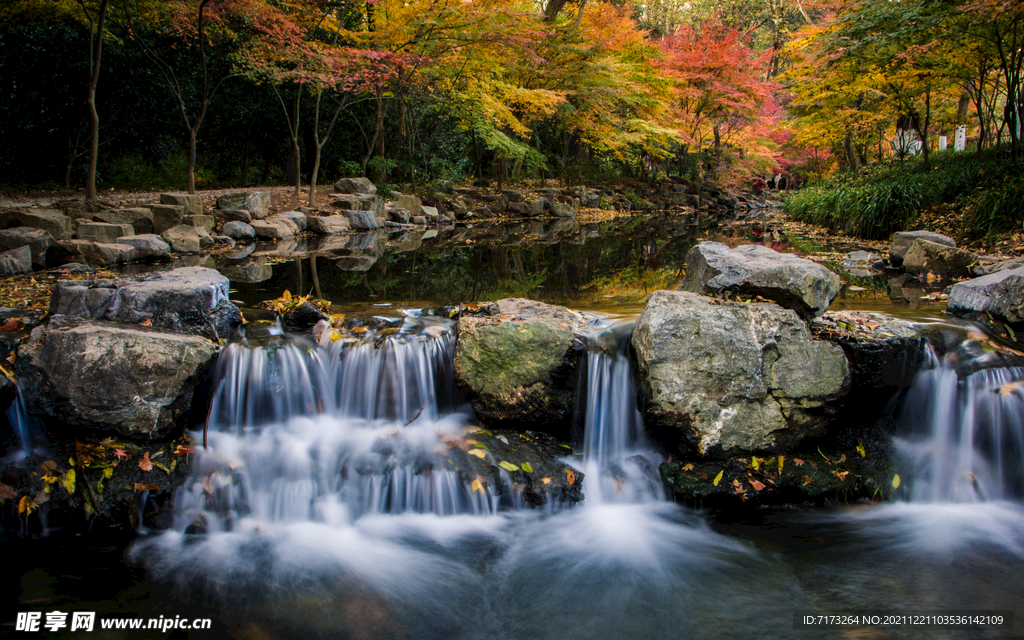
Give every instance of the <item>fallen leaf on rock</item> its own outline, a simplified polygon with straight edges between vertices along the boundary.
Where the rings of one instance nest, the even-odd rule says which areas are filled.
[[[574,471],[571,469],[566,469],[566,477],[567,481],[570,486],[574,485],[576,477]]]
[[[150,460],[148,451],[143,456],[142,460],[138,463],[138,467],[144,472],[148,472],[152,470],[153,466],[152,462]]]
[[[523,462],[520,466],[525,472],[529,473],[533,473],[533,470],[531,465],[527,462]]]
[[[483,449],[475,448],[468,451],[468,454],[479,458],[480,459],[486,459],[486,453]]]
[[[841,481],[845,481],[846,476],[849,474],[849,471],[843,471],[841,472],[837,470],[832,471]]]
[[[901,483],[901,481],[900,476],[897,474],[893,476],[892,485],[894,489],[898,489]]]
[[[751,485],[756,491],[760,491],[764,489],[765,485],[762,483],[756,480],[749,480],[749,481]]]
[[[694,470],[694,466],[692,463],[688,463],[682,467],[681,470],[684,471],[692,471]]]
[[[478,492],[482,493],[486,492],[483,485],[479,478],[473,480],[472,485],[472,492],[474,493]]]
[[[722,479],[724,474],[724,470],[721,470],[715,477],[713,481],[713,485],[717,487],[720,482]]]
[[[806,486],[814,482],[813,478],[809,476],[805,475],[803,478],[803,481],[802,486]]]
[[[159,486],[155,484],[151,484],[134,483],[134,489],[138,491],[154,491],[159,490]]]
[[[507,461],[499,461],[498,466],[507,471],[511,472],[519,470],[519,466]]]

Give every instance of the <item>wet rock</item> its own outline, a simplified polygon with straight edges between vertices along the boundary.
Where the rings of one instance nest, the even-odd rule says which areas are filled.
[[[97,243],[85,240],[76,239],[59,242],[55,252],[61,261],[83,262],[95,266],[105,266],[115,264],[124,264],[133,262],[139,258],[134,248],[126,245],[105,243]]]
[[[1024,322],[1024,267],[999,271],[982,277],[954,284],[949,294],[948,310],[953,313],[963,314],[988,313],[1012,324]]]
[[[285,331],[296,333],[306,331],[322,320],[330,321],[330,317],[310,302],[304,302],[294,309],[285,313],[282,320]]]
[[[117,239],[117,244],[123,244],[134,248],[140,260],[162,260],[171,258],[171,246],[161,238],[155,234],[141,234],[121,237]]]
[[[8,229],[15,227],[30,227],[48,232],[55,241],[67,240],[73,236],[73,226],[72,219],[60,212],[55,210],[37,209],[39,210],[27,210],[7,211],[0,214],[0,228]]]
[[[383,228],[373,211],[344,211],[343,214],[348,221],[350,229],[358,231],[368,231]]]
[[[32,256],[31,249],[26,245],[0,253],[0,275],[5,277],[23,273],[30,273],[33,269]]]
[[[307,219],[307,228],[314,233],[322,235],[340,234],[348,232],[350,228],[348,217],[343,215],[337,215],[335,216],[309,216]]]
[[[377,193],[376,186],[367,178],[361,177],[359,178],[343,178],[334,183],[334,189],[336,193],[347,194],[368,194],[373,195]]]
[[[853,276],[858,277],[868,277],[882,273],[886,267],[886,263],[885,259],[874,253],[861,250],[848,253],[841,263],[843,267]]]
[[[933,232],[918,230],[920,231],[900,232],[894,233],[892,243],[889,249],[889,261],[892,266],[898,268],[903,266],[904,257],[911,247],[916,239],[921,239],[949,247],[956,247],[955,241],[947,236]]]
[[[586,352],[585,342],[578,330],[586,323],[580,315],[561,307],[520,299],[509,299],[496,302],[484,309],[485,317],[464,316],[459,320],[454,366],[457,383],[467,394],[479,419],[486,424],[521,430],[527,428],[543,430],[560,437],[568,437],[576,404],[580,360]]]
[[[428,206],[422,206],[421,209],[422,215],[425,219],[427,224],[435,224],[440,220],[440,215],[436,207]]]
[[[833,402],[845,394],[849,386],[849,366],[841,348],[831,343],[813,340],[805,323],[793,312],[770,303],[726,303],[688,292],[657,291],[650,295],[633,331],[632,344],[637,360],[640,400],[647,427],[660,442],[681,452],[696,451],[703,455],[731,451],[785,451],[809,436],[818,435],[825,429]]]
[[[412,218],[413,217],[421,215],[421,209],[422,205],[421,201],[417,196],[411,195],[399,195],[395,201],[395,205],[400,208],[407,210]]]
[[[213,325],[220,337],[229,337],[235,328],[241,324],[241,312],[228,300],[229,280],[215,270],[201,267],[184,267],[161,273],[132,279],[102,280],[59,280],[51,297],[49,313],[74,317],[135,324],[148,321],[155,327],[209,336]]]
[[[185,215],[203,215],[203,208],[201,196],[192,194],[182,194],[162,193],[159,197],[161,204],[171,205],[184,207]]]
[[[170,246],[173,251],[180,253],[198,253],[201,249],[199,235],[194,227],[183,225],[179,225],[166,230],[160,234],[161,238]]]
[[[256,232],[250,224],[239,221],[231,221],[224,224],[222,231],[223,235],[236,240],[243,241],[254,240],[256,237]]]
[[[782,254],[760,245],[746,245],[731,250],[724,244],[713,242],[701,242],[688,252],[685,278],[680,289],[697,293],[716,293],[729,292],[763,297],[798,312],[802,316],[808,318],[822,315],[840,291],[841,281],[837,275],[817,263],[787,254]]]
[[[129,325],[74,321],[57,315],[52,320],[42,338],[19,349],[18,371],[25,384],[24,395],[30,412],[57,421],[61,428],[82,428],[116,432],[126,437],[170,438],[180,434],[185,425],[182,421],[190,412],[195,387],[210,371],[218,350],[216,345],[202,337]]]
[[[970,252],[927,240],[918,238],[911,245],[904,255],[902,266],[910,274],[918,275],[931,273],[944,278],[956,278],[968,275],[971,266],[978,261],[978,256]]]
[[[562,203],[556,203],[551,205],[551,214],[560,218],[575,218],[575,211],[571,205]]]
[[[220,273],[234,282],[251,283],[256,283],[263,282],[270,279],[273,275],[273,266],[263,258],[258,258],[246,263],[224,266],[220,268]]]
[[[9,229],[0,230],[0,251],[7,251],[26,246],[31,250],[31,264],[38,268],[44,268],[47,262],[47,258],[54,241],[48,232],[30,227],[16,227]]]

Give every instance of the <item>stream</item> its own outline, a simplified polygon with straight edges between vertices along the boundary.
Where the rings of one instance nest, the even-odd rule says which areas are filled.
[[[753,226],[705,229],[677,240],[672,228],[608,224],[597,240],[578,242],[581,228],[512,246],[480,237],[430,238],[411,251],[382,250],[365,269],[353,270],[308,255],[265,261],[271,275],[255,282],[233,281],[234,296],[250,306],[287,288],[307,294],[314,286],[342,312],[403,318],[399,332],[382,338],[381,346],[281,335],[262,343],[235,342],[222,353],[215,378],[208,449],[197,448],[191,478],[176,496],[174,526],[166,531],[145,531],[127,547],[81,548],[72,540],[54,549],[28,541],[8,559],[7,577],[19,595],[14,611],[98,611],[98,616],[212,620],[210,630],[169,630],[179,638],[499,639],[738,638],[1017,638],[1024,590],[1024,370],[991,367],[962,378],[955,363],[932,355],[901,406],[895,447],[907,473],[900,501],[825,509],[768,509],[743,513],[699,512],[669,502],[657,475],[662,456],[646,439],[624,348],[647,288],[667,288],[696,238],[750,242]],[[566,451],[566,463],[584,471],[584,502],[529,506],[509,473],[492,484],[475,484],[451,461],[450,445],[481,430],[452,382],[453,321],[423,308],[520,294],[585,310],[590,329],[584,409],[577,420],[582,451]],[[922,298],[912,303],[891,301],[885,274],[864,278],[832,308],[868,309],[915,321],[939,318],[942,307]],[[48,637],[161,637],[161,631],[100,630],[75,636],[66,630],[37,634]],[[781,249],[804,251],[796,238]]]

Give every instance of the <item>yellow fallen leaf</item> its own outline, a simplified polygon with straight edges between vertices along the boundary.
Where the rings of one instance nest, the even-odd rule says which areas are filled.
[[[533,470],[531,465],[527,462],[523,462],[520,466],[525,472],[529,473],[533,473]]]
[[[723,469],[716,475],[713,481],[713,485],[717,487],[721,480],[722,480],[724,473],[724,469]]]
[[[778,455],[778,473],[781,474],[783,470],[784,462],[785,457],[780,455],[779,457]]]
[[[900,485],[901,481],[899,474],[895,474],[892,481],[892,485],[894,489],[898,489]]]
[[[806,486],[814,482],[813,478],[809,476],[805,475],[803,478],[803,481],[802,486]]]
[[[35,505],[32,501],[28,496],[23,496],[19,502],[19,506],[18,511],[19,515],[30,515],[33,510],[35,509]]]
[[[541,479],[542,484],[546,485],[550,483],[552,480],[553,479],[549,477],[545,477]]]
[[[688,463],[682,467],[681,470],[685,472],[686,471],[692,471],[694,470],[694,466],[692,463]]]
[[[65,489],[69,494],[73,494],[75,490],[76,478],[76,473],[74,469],[69,469],[65,474],[63,482]]]
[[[499,461],[498,466],[507,471],[511,472],[519,470],[519,466],[507,461]]]
[[[750,466],[755,470],[759,470],[761,462],[764,460],[752,455]]]
[[[477,492],[486,493],[483,485],[479,479],[474,479],[472,483],[472,490],[475,494]]]
[[[486,454],[485,450],[475,448],[468,451],[468,454],[475,456],[481,459],[486,459]]]
[[[867,456],[866,455],[866,451],[864,447],[862,442],[858,441],[858,443],[856,449],[862,458]]]

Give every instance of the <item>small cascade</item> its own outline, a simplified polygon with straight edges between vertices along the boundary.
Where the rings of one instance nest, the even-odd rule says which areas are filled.
[[[584,413],[584,461],[588,502],[634,504],[664,499],[664,492],[657,470],[660,458],[648,442],[636,400],[637,395],[627,355],[633,322],[615,321],[597,321],[588,343],[586,398]]]
[[[12,431],[14,447],[6,459],[10,461],[22,460],[32,453],[43,449],[36,431],[32,426],[32,420],[28,414],[20,385],[15,384],[15,398],[6,412],[6,417]]]
[[[976,355],[962,345],[941,357],[930,346],[928,360],[905,398],[901,415],[901,432],[895,441],[896,449],[910,475],[909,492],[913,502],[952,502],[956,503],[1024,499],[1024,368],[1015,366],[977,367],[994,364],[981,362],[980,358],[991,359],[992,355],[987,349]]]

